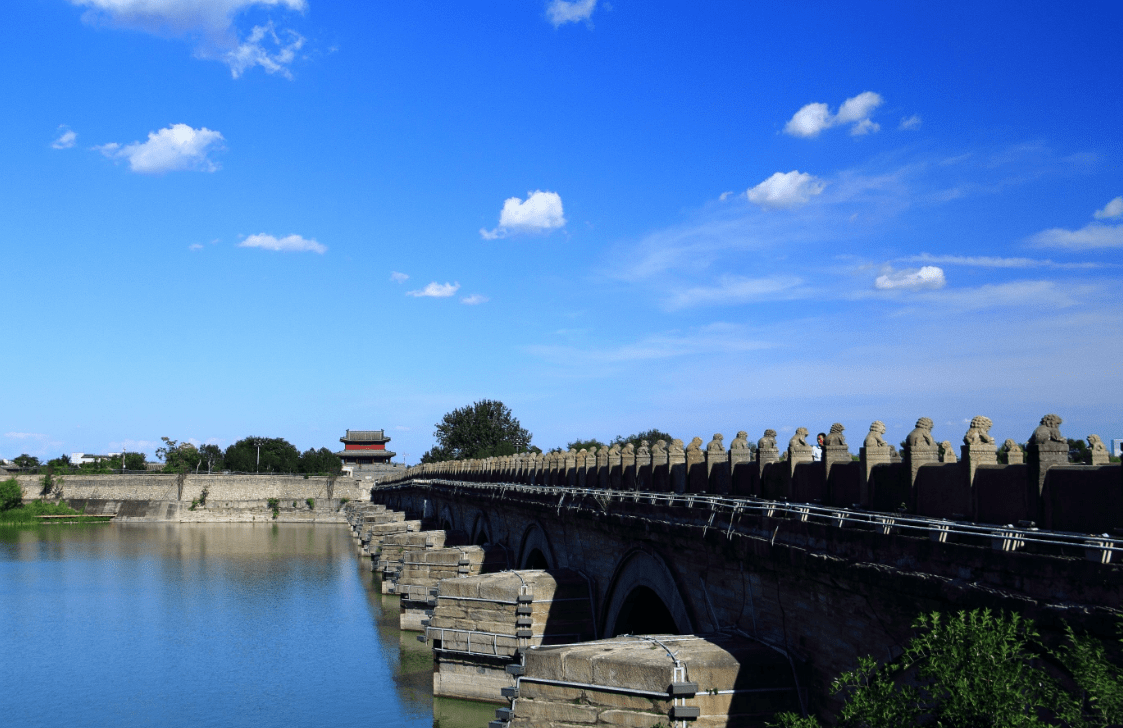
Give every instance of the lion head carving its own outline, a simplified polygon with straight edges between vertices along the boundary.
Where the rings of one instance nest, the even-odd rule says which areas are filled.
[[[984,416],[975,416],[970,423],[970,427],[963,439],[964,443],[970,446],[982,444],[995,444],[994,438],[989,435],[989,430],[993,425],[992,421],[988,418]]]

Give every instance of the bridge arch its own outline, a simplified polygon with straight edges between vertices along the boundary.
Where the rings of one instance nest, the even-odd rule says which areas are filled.
[[[520,569],[545,569],[556,568],[558,564],[544,528],[536,521],[529,525],[522,537],[518,553],[518,563]]]
[[[480,546],[495,542],[493,532],[488,515],[482,511],[477,511],[471,531],[469,535],[472,544]]]
[[[611,637],[626,633],[645,634],[664,633],[689,634],[694,632],[689,612],[670,569],[658,554],[640,549],[635,549],[624,556],[615,569],[605,601],[603,637]]]
[[[443,504],[440,509],[438,519],[438,525],[441,530],[450,531],[454,530],[457,525],[452,512],[448,504]]]

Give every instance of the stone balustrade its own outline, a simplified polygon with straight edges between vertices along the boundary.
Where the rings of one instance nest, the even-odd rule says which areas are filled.
[[[905,438],[902,453],[884,439],[885,425],[879,421],[872,423],[856,456],[851,453],[841,422],[831,425],[817,461],[807,427],[798,427],[781,454],[775,430],[767,429],[754,445],[743,430],[725,448],[722,434],[714,434],[706,446],[698,436],[685,446],[681,440],[608,447],[420,464],[381,479],[381,485],[421,478],[651,492],[700,493],[806,502],[1001,524],[1032,521],[1048,529],[1098,533],[1123,527],[1123,476],[1118,465],[1109,465],[1108,451],[1099,435],[1088,435],[1093,461],[1091,465],[1068,464],[1068,443],[1059,430],[1062,419],[1050,413],[1030,435],[1025,450],[1011,439],[999,446],[989,432],[993,422],[983,415],[972,418],[957,455],[950,441],[936,442],[931,418],[921,417]],[[999,464],[999,449],[1007,462]]]

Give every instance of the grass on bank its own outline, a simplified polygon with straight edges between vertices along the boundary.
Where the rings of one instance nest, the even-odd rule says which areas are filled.
[[[0,482],[0,524],[9,525],[38,524],[44,522],[39,516],[50,515],[71,515],[76,516],[76,520],[95,520],[99,517],[85,517],[78,511],[70,507],[65,501],[51,502],[37,500],[24,503],[22,499],[22,492],[18,483],[14,478]]]

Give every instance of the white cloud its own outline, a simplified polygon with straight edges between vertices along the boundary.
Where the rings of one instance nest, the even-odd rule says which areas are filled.
[[[408,291],[406,295],[417,297],[425,297],[446,298],[454,295],[460,287],[459,283],[452,284],[448,283],[441,284],[435,281],[430,283],[422,289],[412,291]]]
[[[687,288],[673,291],[666,303],[669,309],[674,310],[703,305],[732,305],[755,301],[799,298],[806,295],[806,290],[800,288],[802,279],[792,276],[776,276],[765,278],[751,278],[733,275],[728,275],[720,277],[718,285]]]
[[[499,225],[490,231],[481,228],[480,233],[484,239],[495,239],[521,233],[536,233],[547,232],[563,227],[566,223],[563,212],[562,201],[558,193],[538,190],[529,193],[525,202],[516,196],[505,200],[500,216]]]
[[[1071,263],[1058,263],[1048,259],[1012,258],[985,256],[933,255],[926,253],[901,259],[910,262],[971,266],[989,268],[1024,268],[1041,267],[1079,269],[1101,268],[1103,264],[1091,262]]]
[[[922,118],[918,115],[915,114],[908,117],[903,117],[900,122],[898,128],[902,130],[914,130],[919,128],[922,124]]]
[[[17,439],[43,439],[47,437],[47,434],[16,432],[6,432],[3,437]]]
[[[489,298],[480,294],[473,294],[461,298],[461,303],[468,305],[477,305],[488,302]]]
[[[127,159],[132,172],[156,174],[172,171],[191,170],[215,172],[220,166],[208,157],[211,153],[222,149],[223,134],[203,127],[196,129],[182,123],[149,133],[147,142],[135,142],[124,145],[112,143],[96,147],[104,156],[114,159]]]
[[[1100,223],[1092,222],[1077,230],[1068,230],[1060,228],[1054,228],[1040,232],[1030,238],[1030,242],[1041,247],[1057,247],[1081,250],[1100,248],[1110,248],[1123,247],[1123,225],[1107,225]]]
[[[286,66],[294,60],[296,51],[303,45],[304,39],[293,31],[281,31],[286,38],[283,42],[274,30],[272,22],[253,28],[246,39],[240,40],[233,19],[251,7],[260,7],[302,12],[307,8],[306,0],[69,0],[72,4],[88,9],[83,18],[87,22],[144,31],[158,36],[188,38],[195,43],[195,55],[200,58],[221,60],[229,65],[235,79],[251,66],[260,65],[268,72],[291,77]],[[267,51],[262,42],[271,42],[278,47],[274,52]]]
[[[1103,219],[1111,219],[1123,216],[1123,196],[1119,196],[1111,200],[1101,209],[1094,212],[1094,218],[1098,220]]]
[[[550,0],[546,10],[548,18],[555,28],[569,22],[588,21],[591,17],[598,0]]]
[[[767,209],[793,208],[807,203],[811,197],[820,194],[826,185],[823,181],[812,175],[794,170],[787,173],[777,172],[767,179],[746,192],[747,200]]]
[[[774,343],[755,339],[746,327],[736,324],[717,322],[687,332],[675,331],[653,333],[634,342],[603,348],[583,348],[566,345],[535,345],[527,347],[528,353],[557,363],[581,369],[583,374],[588,373],[591,365],[610,365],[642,361],[649,361],[688,356],[723,354],[736,354],[773,348]]]
[[[878,131],[881,127],[869,118],[884,99],[876,92],[866,91],[856,96],[845,100],[836,114],[831,114],[828,105],[824,103],[815,103],[807,104],[794,114],[784,128],[784,132],[793,136],[805,138],[814,138],[827,128],[852,123],[851,134],[856,136]]]
[[[291,252],[303,252],[307,251],[322,254],[326,252],[327,247],[313,239],[306,239],[299,235],[290,235],[282,238],[278,238],[272,235],[262,233],[248,236],[245,240],[238,244],[238,247],[259,248],[272,251]]]
[[[198,243],[188,245],[188,249],[192,251],[196,251],[203,250],[205,246]]]
[[[61,133],[58,138],[52,142],[51,147],[58,150],[67,149],[71,148],[75,146],[77,134],[65,125],[60,125],[59,129]]]
[[[890,267],[885,268],[883,274],[877,277],[874,286],[880,290],[913,290],[936,289],[941,288],[947,283],[942,269],[936,266],[924,266],[919,269],[912,269],[894,270]]]
[[[259,65],[269,74],[277,73],[291,80],[292,76],[288,66],[295,58],[305,41],[303,37],[291,30],[282,30],[281,34],[286,37],[283,42],[271,23],[261,26],[255,26],[246,40],[224,55],[223,59],[230,66],[232,77],[237,79],[247,70]],[[270,42],[277,49],[272,52],[267,46]]]
[[[409,279],[410,275],[396,271],[393,271],[390,276],[391,281],[399,284],[404,282]]]

